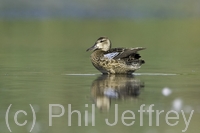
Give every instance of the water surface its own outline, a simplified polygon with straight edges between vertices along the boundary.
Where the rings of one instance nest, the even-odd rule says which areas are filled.
[[[195,133],[199,128],[200,111],[199,96],[199,74],[200,70],[199,65],[199,45],[200,41],[199,37],[200,31],[199,24],[199,20],[191,20],[179,21],[175,20],[143,21],[140,22],[134,21],[67,21],[63,20],[57,21],[47,21],[0,21],[0,41],[1,39],[0,51],[0,131],[5,133],[9,132],[5,118],[9,105],[8,120],[12,132],[30,132],[33,119],[32,106],[36,114],[36,123],[32,131],[33,133],[76,132],[121,132],[162,133],[179,133],[186,128],[182,111],[183,110],[187,121],[191,113],[194,110],[186,132]],[[112,39],[113,47],[127,47],[142,46],[148,48],[141,52],[142,57],[146,62],[139,71],[132,76],[102,76],[92,65],[89,59],[90,54],[84,51],[92,45],[98,37],[105,35]],[[178,112],[179,118],[169,121],[172,125],[178,121],[177,125],[173,126],[168,125],[165,119],[166,113],[171,110]],[[152,109],[160,111],[165,110],[160,114],[159,121],[159,125],[156,125],[157,117],[155,112],[152,113],[152,126],[149,121],[150,114],[147,111],[152,104]],[[122,121],[120,116],[126,111],[125,117],[132,117],[131,110],[135,115],[135,123],[131,125],[133,119],[123,121],[130,126],[126,126]],[[60,115],[65,108],[64,114],[59,117],[52,118],[52,127],[49,122],[50,105],[55,104],[52,108],[53,115]],[[116,125],[110,126],[106,123],[106,118],[110,123],[114,123],[116,110],[118,108],[118,121]],[[143,125],[141,125],[140,113],[138,111],[144,103]],[[70,109],[80,111],[80,119],[77,113],[73,113],[69,122],[69,115]],[[27,119],[27,123],[23,126],[16,125],[15,115],[17,119],[18,124],[23,124]],[[18,115],[15,114],[20,110],[26,111],[27,115],[20,111]],[[171,113],[170,117],[176,117],[176,113]]]

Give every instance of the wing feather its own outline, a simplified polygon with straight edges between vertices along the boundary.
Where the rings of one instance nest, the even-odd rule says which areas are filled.
[[[107,59],[112,59],[116,57],[118,54],[119,56],[119,52],[113,52],[105,54],[104,53],[104,57],[109,58]]]
[[[108,53],[106,54],[114,53],[118,52],[118,54],[115,54],[113,57],[113,59],[119,59],[126,58],[130,56],[137,58],[137,59],[140,58],[139,54],[136,53],[139,51],[144,49],[146,48],[141,47],[137,47],[135,48],[128,48],[130,49],[124,48],[115,48],[111,49],[105,53]]]

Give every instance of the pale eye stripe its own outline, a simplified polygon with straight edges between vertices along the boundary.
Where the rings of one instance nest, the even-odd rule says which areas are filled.
[[[120,53],[116,52],[114,53],[109,53],[104,55],[105,58],[113,59],[113,58]]]

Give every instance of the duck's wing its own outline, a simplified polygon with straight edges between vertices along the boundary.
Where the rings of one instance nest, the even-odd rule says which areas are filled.
[[[141,47],[137,47],[135,48],[128,48],[130,49],[124,48],[115,48],[111,49],[108,51],[104,53],[104,57],[106,57],[110,59],[120,59],[130,57],[130,56],[136,59],[139,59],[140,57],[140,55],[136,53],[139,51],[144,49],[146,48]]]
[[[121,53],[119,52],[115,52],[117,51],[113,52],[107,52],[104,54],[104,58],[105,57],[109,59],[113,59]]]

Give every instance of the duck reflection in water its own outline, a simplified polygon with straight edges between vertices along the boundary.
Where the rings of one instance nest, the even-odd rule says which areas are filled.
[[[141,88],[144,88],[144,83],[142,82],[138,79],[134,78],[134,75],[102,75],[97,78],[97,79],[93,81],[91,88],[91,94],[94,101],[97,107],[98,108],[103,111],[108,111],[111,105],[111,99],[116,99],[121,100],[137,98],[140,94],[141,90]]]

